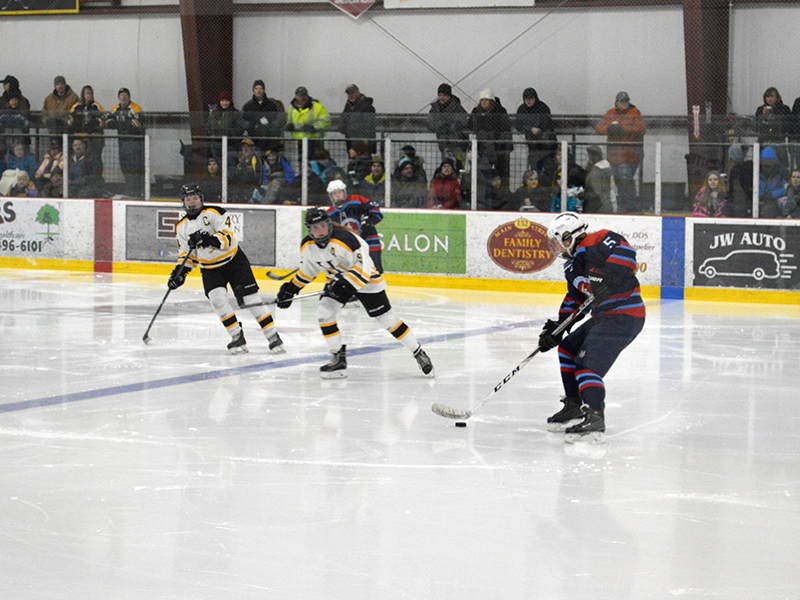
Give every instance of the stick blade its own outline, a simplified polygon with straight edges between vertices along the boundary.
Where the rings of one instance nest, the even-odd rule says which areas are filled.
[[[434,403],[431,408],[432,412],[443,417],[456,420],[468,420],[471,416],[471,411],[463,411],[454,409],[439,403]]]
[[[153,339],[148,336],[150,335],[145,334],[142,339],[142,340],[145,344],[149,344],[151,341]]]

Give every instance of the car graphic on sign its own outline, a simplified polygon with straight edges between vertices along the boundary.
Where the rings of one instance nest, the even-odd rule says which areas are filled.
[[[727,276],[751,277],[758,281],[780,277],[780,264],[778,258],[774,252],[766,250],[735,250],[722,257],[712,257],[705,260],[697,271],[711,280],[718,275]]]

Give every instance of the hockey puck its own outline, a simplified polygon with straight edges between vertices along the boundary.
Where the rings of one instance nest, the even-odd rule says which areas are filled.
[[[467,425],[467,423],[465,422],[456,422],[455,425],[457,427],[466,427]]]

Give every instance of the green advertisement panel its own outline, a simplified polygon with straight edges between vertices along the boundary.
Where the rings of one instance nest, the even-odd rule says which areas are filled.
[[[384,213],[384,220],[376,226],[383,245],[383,266],[386,271],[398,273],[455,274],[466,274],[466,216],[459,214],[438,214]]]

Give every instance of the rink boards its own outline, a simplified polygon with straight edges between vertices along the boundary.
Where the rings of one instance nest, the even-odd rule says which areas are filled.
[[[799,304],[800,278],[797,259],[800,254],[800,222],[784,220],[705,219],[648,216],[584,215],[590,230],[611,229],[621,233],[637,251],[638,273],[644,297]],[[385,217],[378,227],[384,248],[383,259],[388,281],[396,285],[453,288],[563,293],[563,262],[551,254],[545,232],[553,213],[526,213],[383,209]],[[180,203],[6,198],[0,204],[0,267],[5,268],[62,270],[168,275],[178,255],[173,229],[182,214]],[[242,245],[254,266],[287,271],[298,266],[300,239],[305,234],[302,222],[304,207],[286,206],[225,205]]]

